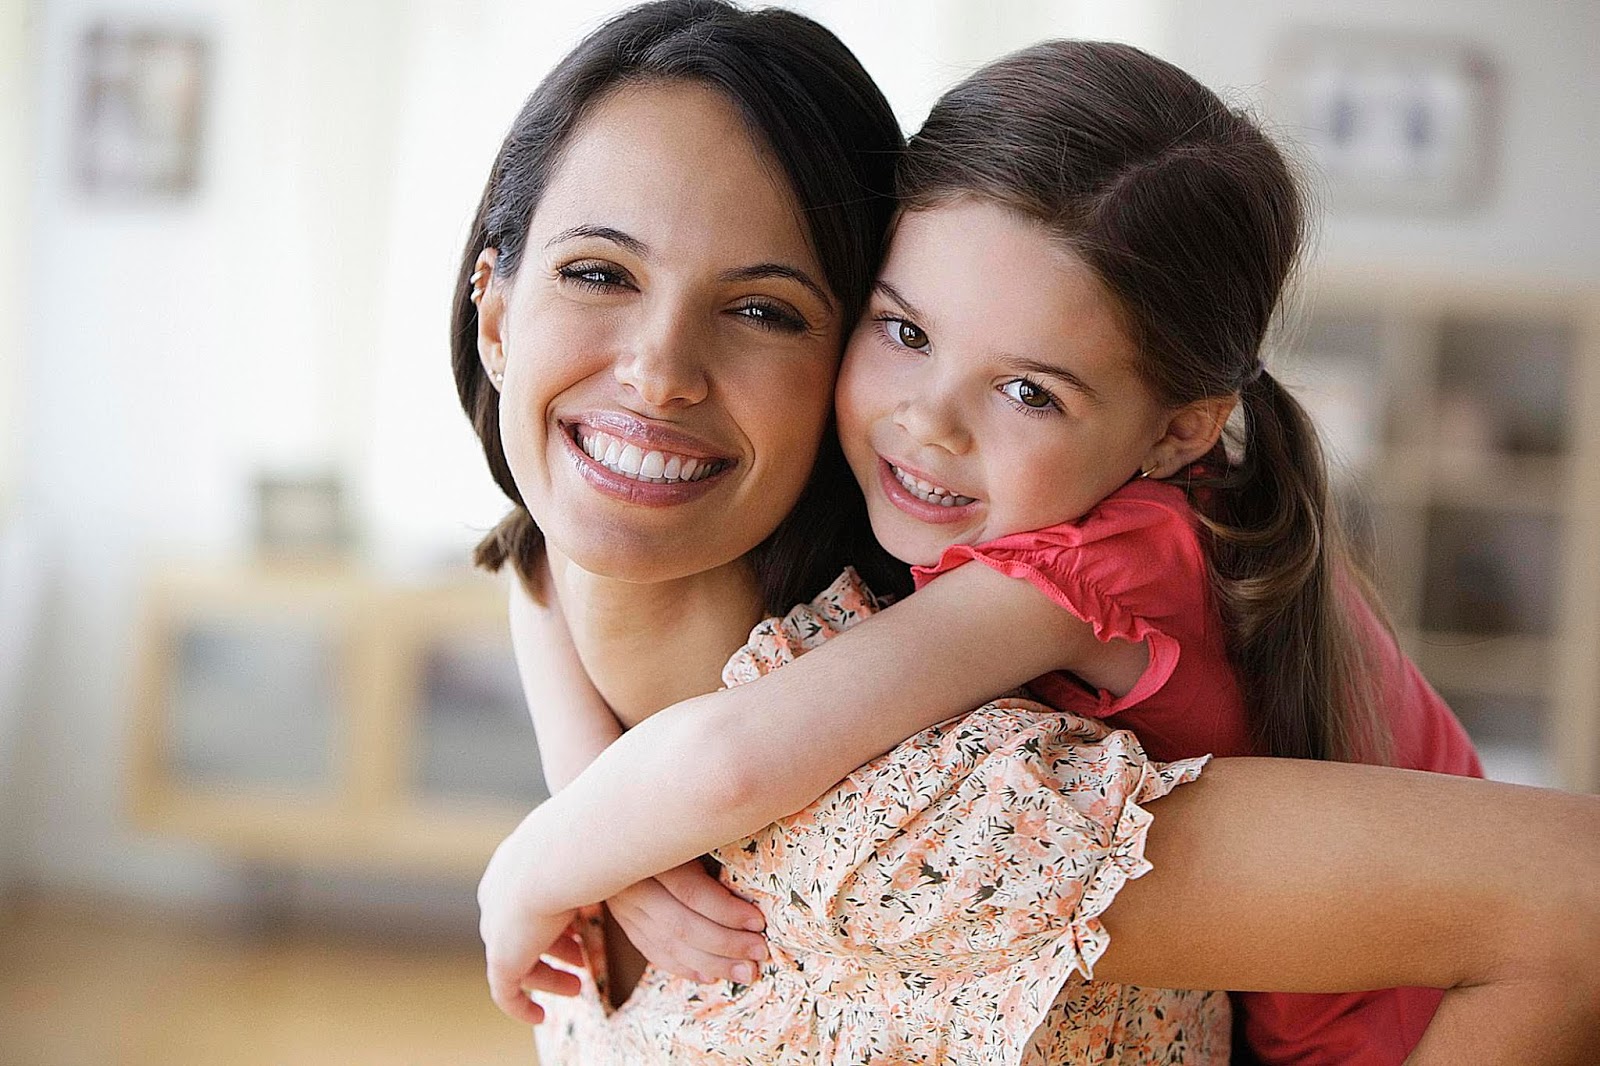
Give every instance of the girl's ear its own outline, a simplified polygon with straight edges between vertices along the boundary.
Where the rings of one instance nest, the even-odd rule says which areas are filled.
[[[1175,409],[1168,420],[1164,435],[1154,443],[1146,455],[1140,471],[1144,476],[1157,479],[1171,476],[1208,454],[1216,445],[1232,412],[1240,399],[1236,394],[1204,398]]]
[[[480,360],[491,381],[498,388],[505,371],[505,350],[502,342],[505,306],[504,287],[493,271],[498,253],[496,248],[486,248],[478,256],[471,279],[471,299],[477,307],[477,346]]]

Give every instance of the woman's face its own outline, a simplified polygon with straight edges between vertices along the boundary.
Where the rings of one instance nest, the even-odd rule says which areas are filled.
[[[734,106],[713,90],[689,82],[624,87],[594,105],[572,137],[533,217],[515,277],[493,279],[480,307],[480,355],[491,372],[504,369],[500,406],[502,445],[522,497],[552,548],[594,573],[644,583],[699,574],[738,560],[770,534],[795,504],[808,478],[827,419],[841,343],[841,324],[785,177],[752,140]]]

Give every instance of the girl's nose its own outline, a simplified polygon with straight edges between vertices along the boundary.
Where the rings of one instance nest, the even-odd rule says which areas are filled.
[[[638,398],[641,404],[656,408],[689,407],[704,400],[710,391],[706,363],[705,339],[701,337],[684,315],[651,315],[615,360],[614,378]]]
[[[963,454],[971,447],[971,437],[959,412],[950,398],[934,389],[922,394],[910,396],[901,401],[895,411],[895,423],[917,444],[941,449],[953,454]]]

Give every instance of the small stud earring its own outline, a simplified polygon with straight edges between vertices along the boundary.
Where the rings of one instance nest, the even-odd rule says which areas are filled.
[[[504,378],[504,372],[499,370],[490,371],[490,380],[497,390],[503,386]]]

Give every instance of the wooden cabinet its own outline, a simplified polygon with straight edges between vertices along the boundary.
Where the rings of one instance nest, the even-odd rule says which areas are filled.
[[[398,585],[347,569],[263,565],[228,569],[166,569],[148,583],[131,745],[130,793],[133,818],[143,827],[193,838],[257,859],[396,863],[420,870],[479,873],[494,847],[545,794],[537,750],[511,654],[503,584],[487,577],[465,575],[423,586]]]
[[[1456,710],[1479,745],[1492,776],[1588,791],[1600,790],[1600,297],[1588,290],[1495,282],[1474,284],[1367,275],[1333,275],[1312,279],[1303,310],[1280,343],[1272,365],[1316,416],[1335,462],[1335,485],[1356,540],[1366,555],[1407,651]]]

